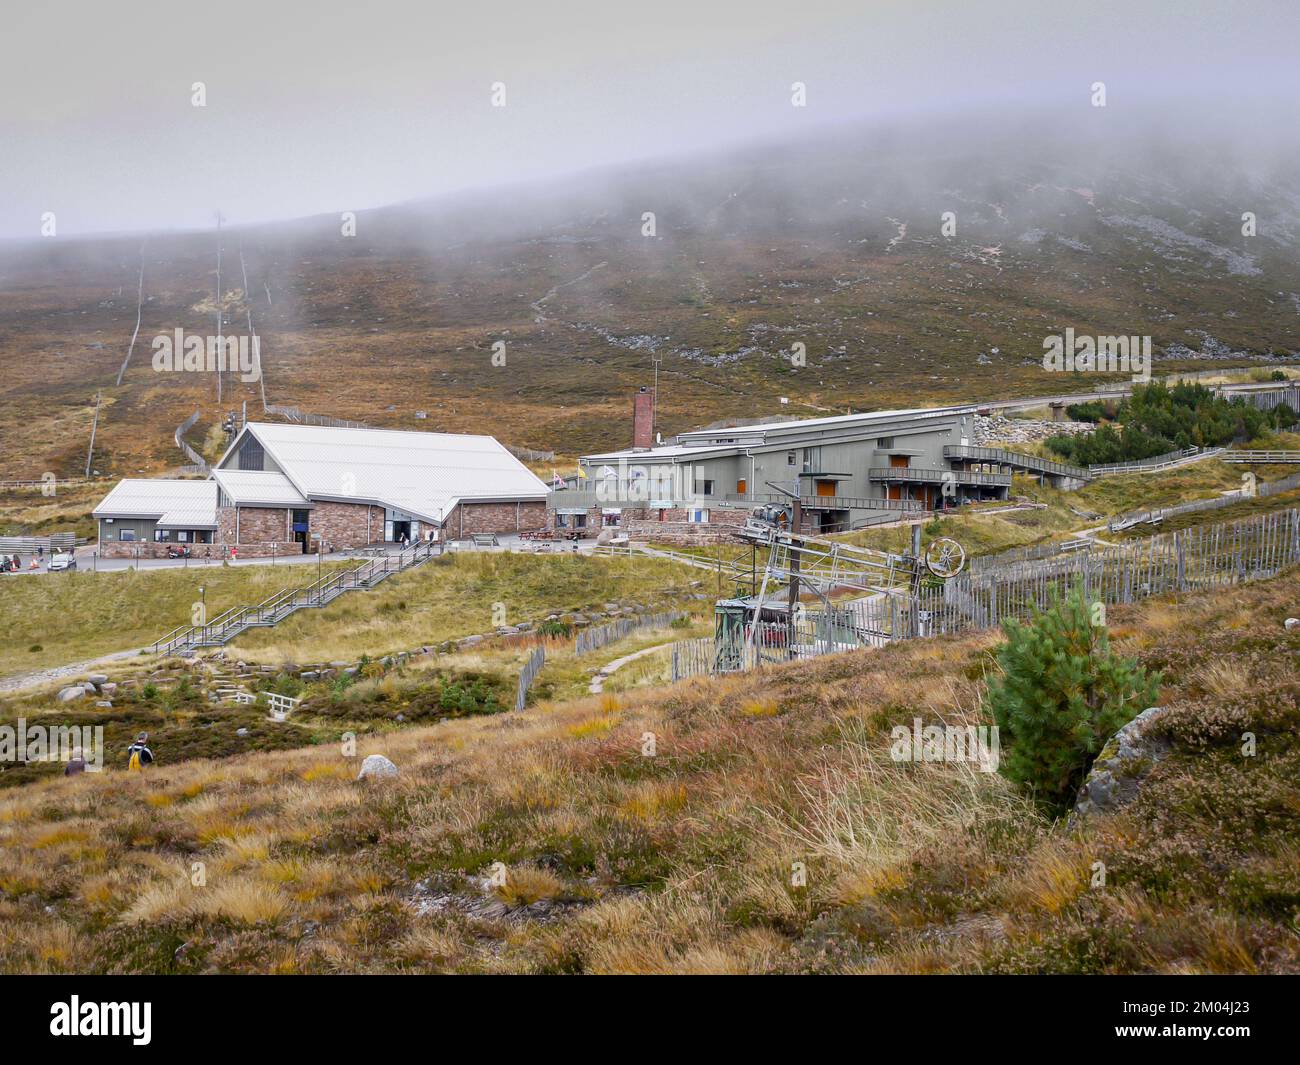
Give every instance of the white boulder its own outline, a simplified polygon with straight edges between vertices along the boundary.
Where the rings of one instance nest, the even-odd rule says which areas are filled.
[[[393,778],[397,776],[399,772],[398,767],[384,755],[374,754],[364,758],[357,780]]]

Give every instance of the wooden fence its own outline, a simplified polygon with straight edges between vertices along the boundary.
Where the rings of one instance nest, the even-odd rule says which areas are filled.
[[[543,646],[537,646],[530,655],[519,678],[515,706],[516,711],[522,710],[526,704],[527,692],[545,664],[545,651]]]
[[[6,480],[0,481],[0,490],[21,489],[33,489],[52,490],[47,486],[53,486],[53,491],[57,491],[58,486],[72,486],[92,483],[96,478],[55,478],[51,477],[44,479],[16,480]]]
[[[1202,459],[1218,455],[1225,451],[1223,447],[1203,449],[1196,447],[1190,447],[1142,459],[1131,460],[1119,463],[1090,465],[1087,469],[1090,476],[1095,477],[1117,474],[1140,472],[1150,472],[1171,467],[1185,460],[1195,457]]]
[[[535,461],[540,462],[553,461],[555,457],[555,452],[508,445],[503,445],[507,451],[522,461]]]
[[[1115,605],[1170,592],[1199,591],[1273,575],[1300,560],[1300,510],[1290,509],[1230,523],[1202,526],[1154,536],[1147,540],[1006,567],[997,573],[961,575],[940,587],[922,588],[917,596],[912,624],[913,635],[937,635],[995,626],[1008,617],[1024,618],[1064,595],[1077,580],[1092,601]]]
[[[575,655],[583,655],[623,638],[640,629],[663,627],[684,616],[680,610],[652,615],[642,615],[621,619],[615,622],[586,629],[579,632],[575,640]]]
[[[1111,532],[1118,532],[1138,524],[1148,523],[1155,524],[1175,515],[1220,509],[1239,504],[1254,497],[1240,490],[1228,494],[1152,510],[1135,512],[1119,516],[1107,524]],[[1276,481],[1259,483],[1256,487],[1255,495],[1267,497],[1300,488],[1300,474],[1294,474]]]
[[[184,436],[197,422],[200,416],[200,412],[196,411],[177,427],[174,434],[174,441],[190,460],[191,464],[190,468],[206,474],[209,470],[208,464],[198,452],[184,440]]]
[[[50,553],[57,551],[71,551],[81,544],[85,543],[85,539],[77,537],[74,533],[66,532],[39,536],[18,536],[0,537],[0,552],[34,554],[40,548]]]
[[[352,420],[304,412],[295,406],[272,404],[265,404],[264,409],[268,413],[281,415],[290,421],[299,424],[329,427],[360,428],[373,428],[365,423]]]
[[[827,611],[806,611],[792,627],[782,622],[760,625],[758,634],[745,627],[742,644],[721,646],[711,639],[680,641],[673,648],[673,680],[710,673],[741,671],[763,665],[919,637],[956,634],[995,627],[1008,618],[1025,619],[1063,597],[1078,582],[1090,602],[1116,605],[1166,593],[1202,591],[1268,577],[1300,562],[1300,510],[1288,509],[1229,523],[1195,527],[1112,547],[1061,554],[1053,558],[1014,563],[989,573],[966,573],[944,583],[923,585],[915,595],[879,596]]]

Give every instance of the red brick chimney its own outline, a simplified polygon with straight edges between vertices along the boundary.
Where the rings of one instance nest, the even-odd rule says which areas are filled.
[[[642,386],[634,396],[633,411],[633,448],[651,448],[654,444],[654,392]]]

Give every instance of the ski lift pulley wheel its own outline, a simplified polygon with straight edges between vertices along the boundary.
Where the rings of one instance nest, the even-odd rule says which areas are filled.
[[[933,575],[945,580],[957,576],[965,565],[965,552],[959,543],[949,537],[941,537],[930,542],[924,556],[926,566]]]

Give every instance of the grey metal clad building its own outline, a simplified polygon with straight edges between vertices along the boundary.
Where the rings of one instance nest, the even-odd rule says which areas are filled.
[[[100,542],[138,542],[211,543],[217,527],[218,488],[214,482],[201,480],[125,479],[117,484],[91,512],[98,522]]]
[[[798,491],[806,513],[805,528],[811,531],[838,531],[971,500],[1007,498],[1011,485],[1011,467],[978,459],[973,444],[973,405],[884,411],[802,420],[773,421],[680,433],[674,445],[591,454],[579,460],[586,477],[569,490],[555,492],[550,502],[561,528],[573,524],[560,519],[589,509],[589,526],[648,521],[702,525],[736,523],[737,515],[758,504],[780,500],[783,492]]]

